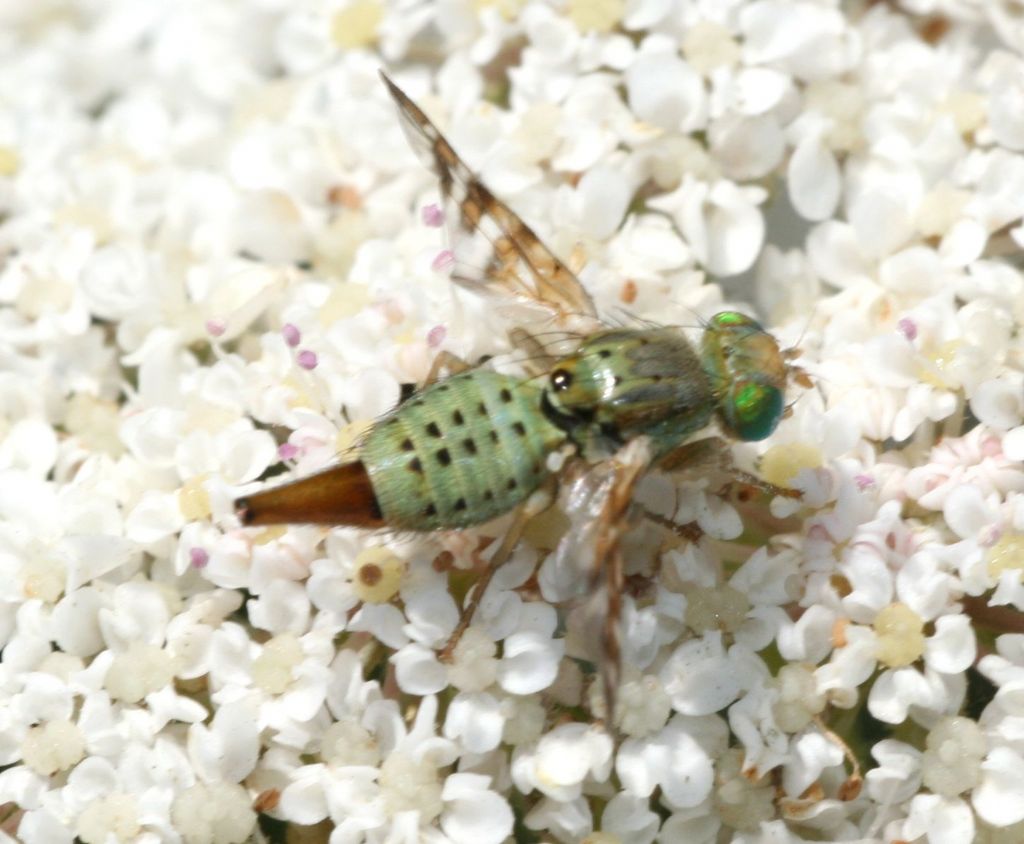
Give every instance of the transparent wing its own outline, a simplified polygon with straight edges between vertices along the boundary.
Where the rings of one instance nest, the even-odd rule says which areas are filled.
[[[564,505],[571,525],[554,553],[547,576],[567,583],[575,574],[585,573],[587,596],[583,609],[586,617],[584,623],[600,643],[600,669],[609,726],[614,722],[616,697],[621,675],[620,627],[624,581],[620,541],[630,527],[629,512],[635,488],[653,460],[647,437],[638,437],[626,445],[614,456],[593,466],[583,475],[569,482]]]
[[[550,251],[524,222],[489,190],[459,157],[449,143],[421,109],[382,72],[381,76],[398,107],[406,133],[413,148],[438,177],[445,206],[445,216],[452,234],[452,248],[460,265],[476,267],[475,278],[454,275],[457,282],[478,292],[499,292],[542,305],[559,317],[580,316],[596,319],[596,310],[592,299],[569,268]]]

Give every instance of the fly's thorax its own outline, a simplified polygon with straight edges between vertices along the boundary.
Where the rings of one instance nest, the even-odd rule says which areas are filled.
[[[619,328],[598,333],[589,337],[571,354],[560,359],[552,369],[544,396],[546,409],[552,421],[565,429],[584,453],[593,452],[595,443],[605,443],[614,449],[640,435],[649,436],[656,456],[667,452],[710,421],[714,408],[711,386],[697,355],[680,331],[670,328]]]
[[[753,319],[737,312],[725,311],[712,317],[702,336],[702,362],[711,380],[719,421],[726,433],[737,439],[751,441],[763,440],[775,430],[784,413],[788,366],[775,338]]]
[[[522,379],[486,370],[473,370],[436,383],[404,402],[376,423],[360,447],[360,459],[366,467],[385,522],[395,528],[419,531],[457,528],[481,523],[506,513],[533,493],[549,475],[546,456],[566,442],[566,433],[550,422],[541,411],[542,388]]]

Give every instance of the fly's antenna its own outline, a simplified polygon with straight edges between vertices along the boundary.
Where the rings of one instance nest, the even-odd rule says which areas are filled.
[[[809,330],[811,324],[816,314],[817,306],[815,306],[808,315],[795,343],[782,351],[787,360],[795,359],[802,353],[800,348]]]
[[[826,396],[821,390],[820,384],[810,378],[809,374],[804,368],[791,363],[802,355],[802,345],[816,313],[816,307],[809,313],[798,337],[794,344],[782,350],[782,356],[786,363],[788,378],[796,383],[804,389],[817,388],[822,397],[824,403]]]

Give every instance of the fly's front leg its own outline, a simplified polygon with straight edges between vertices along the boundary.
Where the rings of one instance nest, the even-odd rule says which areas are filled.
[[[738,469],[733,462],[729,443],[721,437],[713,436],[685,444],[670,452],[659,461],[658,468],[669,472],[687,471],[694,472],[705,471],[723,473],[742,484],[756,488],[770,495],[799,500],[801,494],[798,490],[782,487],[767,481],[751,473]],[[689,542],[696,542],[705,534],[696,522],[680,524],[670,518],[644,510],[646,518]]]
[[[667,472],[696,469],[717,470],[744,484],[754,487],[770,495],[799,500],[803,494],[798,490],[780,486],[769,482],[753,474],[737,468],[733,462],[729,442],[717,435],[685,444],[665,455],[658,463],[658,468]]]
[[[533,374],[537,374],[551,370],[557,358],[546,350],[543,344],[533,335],[523,328],[515,327],[509,333],[509,339],[514,348],[527,354],[527,369]]]
[[[691,522],[680,524],[672,519],[643,508],[643,514],[646,519],[671,532],[685,541],[696,544],[703,536],[704,532],[696,522]]]
[[[469,601],[461,613],[459,621],[444,647],[439,651],[438,658],[444,662],[450,661],[454,650],[472,621],[474,615],[482,600],[488,586],[496,571],[509,559],[519,542],[530,519],[547,509],[553,502],[552,489],[554,482],[540,489],[518,507],[510,525],[501,542],[489,561],[487,567],[474,585]]]

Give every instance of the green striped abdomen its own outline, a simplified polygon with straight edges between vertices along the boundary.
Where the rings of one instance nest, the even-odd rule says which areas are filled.
[[[539,487],[548,474],[546,456],[566,441],[565,433],[546,419],[541,410],[542,389],[518,378],[484,370],[475,370],[435,383],[396,408],[374,425],[361,447],[360,458],[368,471],[385,523],[399,529],[419,531],[458,528],[485,522],[511,510]]]

